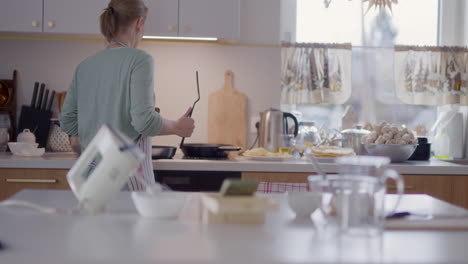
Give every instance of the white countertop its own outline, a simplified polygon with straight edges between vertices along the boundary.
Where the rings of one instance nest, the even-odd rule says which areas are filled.
[[[281,161],[277,162],[269,161],[256,161],[240,159],[238,160],[199,160],[183,159],[178,156],[170,160],[153,160],[153,166],[155,170],[184,171],[217,171],[262,172],[297,172],[314,173],[312,165],[304,161]],[[32,168],[55,169],[68,169],[72,167],[77,158],[77,154],[73,153],[51,153],[49,152],[40,157],[22,157],[14,156],[8,153],[0,153],[0,168]],[[429,161],[409,161],[402,163],[392,163],[389,167],[396,170],[401,174],[412,175],[468,175],[468,166],[434,159]],[[338,166],[333,163],[321,163],[322,169],[328,173],[338,173]]]
[[[0,153],[0,168],[29,168],[52,169],[70,169],[76,161],[78,157],[76,153],[72,152],[47,152],[43,155],[39,157],[30,157],[16,156],[9,153]]]
[[[0,208],[0,240],[6,247],[0,251],[1,263],[17,264],[28,263],[210,263],[392,263],[466,263],[468,256],[466,245],[468,238],[468,231],[398,231],[388,230],[380,237],[373,238],[351,237],[343,238],[334,234],[318,233],[310,220],[298,222],[285,203],[284,196],[275,196],[280,203],[279,210],[269,214],[265,224],[259,226],[227,225],[222,224],[205,226],[195,222],[181,219],[163,220],[143,218],[138,216],[130,198],[130,192],[121,192],[112,202],[106,214],[94,216],[84,215],[49,215],[21,208]],[[75,207],[77,202],[71,191],[33,190],[25,190],[15,195],[12,199],[31,201],[41,205],[65,209]],[[438,214],[456,214],[467,212],[462,209],[425,195],[405,195],[400,210],[415,210]]]
[[[254,172],[302,172],[311,173],[315,171],[310,163],[303,161],[285,161],[275,162],[269,161],[233,160],[201,160],[179,159],[171,160],[157,160],[153,161],[154,170],[170,170],[193,171],[231,171]],[[392,163],[389,168],[394,169],[401,174],[412,175],[412,174],[431,175],[468,175],[468,166],[456,164],[438,160],[433,160],[429,161],[410,161],[402,163]],[[321,163],[321,168],[328,173],[338,173],[338,166],[333,163]]]

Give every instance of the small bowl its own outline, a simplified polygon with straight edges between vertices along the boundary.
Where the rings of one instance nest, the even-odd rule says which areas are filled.
[[[387,144],[364,144],[365,148],[369,155],[376,156],[385,156],[390,158],[392,163],[404,162],[409,159],[414,152],[418,144],[410,145]]]
[[[290,207],[296,214],[296,218],[301,218],[310,217],[311,213],[312,213],[317,209],[321,207],[322,201],[322,195],[317,192],[288,192],[287,195],[288,199],[288,203]]]
[[[162,218],[176,218],[183,207],[185,203],[186,198],[186,194],[182,192],[174,192],[163,192],[156,194],[152,194],[148,192],[132,192],[131,196],[134,204],[139,214],[145,217]]]
[[[40,156],[44,154],[45,150],[44,148],[36,148],[38,147],[38,143],[34,143],[14,142],[8,142],[8,146],[13,155],[26,156]]]

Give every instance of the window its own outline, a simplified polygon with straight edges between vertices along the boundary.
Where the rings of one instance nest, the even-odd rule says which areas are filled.
[[[392,13],[387,9],[382,12],[373,8],[367,11],[367,4],[357,0],[348,1],[342,0],[333,0],[327,9],[323,1],[297,0],[296,42],[323,43],[352,43],[353,47],[352,74],[352,96],[345,105],[285,105],[281,107],[286,111],[296,111],[302,120],[315,121],[329,128],[341,129],[341,117],[347,105],[352,105],[362,123],[368,122],[373,123],[384,121],[400,124],[405,124],[412,129],[417,125],[424,125],[428,130],[436,118],[436,107],[403,104],[396,96],[393,80],[393,48],[394,44],[403,45],[438,45],[439,5],[439,0],[422,0],[400,1],[392,7]]]
[[[373,7],[367,11],[368,4],[357,0],[350,1],[340,0],[333,0],[327,9],[322,1],[297,0],[297,18],[296,22],[297,42],[315,42],[334,43],[350,42],[356,46],[361,46],[366,44],[366,39],[364,36],[372,37],[373,27],[381,12]],[[383,30],[394,30],[396,35],[394,44],[405,45],[437,45],[439,11],[439,0],[411,0],[409,1],[398,1],[398,4],[392,5],[392,10],[391,15],[387,8],[385,14],[390,17],[389,24],[383,25]]]

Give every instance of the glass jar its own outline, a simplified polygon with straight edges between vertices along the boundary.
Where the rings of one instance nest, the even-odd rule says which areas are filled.
[[[318,145],[321,141],[321,139],[320,134],[318,129],[315,125],[315,122],[311,121],[302,121],[304,122],[300,122],[298,135],[297,139],[302,142],[305,146],[310,147]]]

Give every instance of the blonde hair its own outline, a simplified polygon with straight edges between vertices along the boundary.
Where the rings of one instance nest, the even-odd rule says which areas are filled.
[[[100,26],[101,32],[108,42],[112,41],[117,34],[122,30],[126,29],[131,23],[140,17],[146,17],[148,9],[142,0],[111,0],[107,8],[106,7],[100,17]]]

